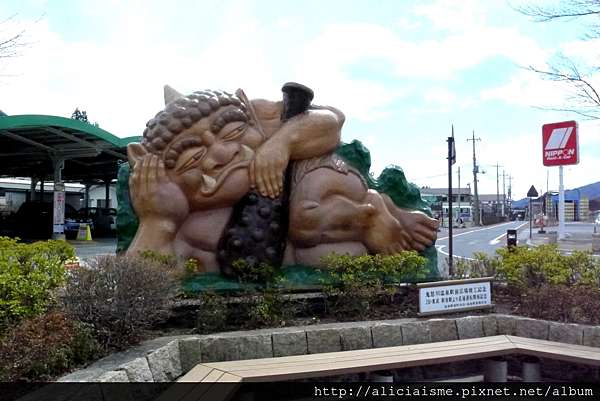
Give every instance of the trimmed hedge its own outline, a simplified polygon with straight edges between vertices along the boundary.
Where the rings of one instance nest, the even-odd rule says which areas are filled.
[[[63,241],[53,241],[37,242],[30,244],[21,243],[16,239],[5,237],[0,237],[0,332],[23,319],[39,315],[45,311],[55,301],[55,291],[64,284],[66,277],[65,263],[75,258],[75,251],[69,244]]]

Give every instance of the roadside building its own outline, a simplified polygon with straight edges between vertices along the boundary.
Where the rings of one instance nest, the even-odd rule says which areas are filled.
[[[420,189],[422,199],[429,203],[430,206],[434,215],[446,219],[449,214],[448,188],[435,188],[423,187]],[[473,200],[470,187],[465,188],[453,188],[452,201],[453,216],[457,219],[461,218],[464,222],[471,221],[472,217],[472,204]]]
[[[502,214],[502,208],[508,209],[506,201],[506,197],[502,194],[499,195],[495,194],[480,194],[479,199],[482,211],[485,213],[498,214]],[[506,215],[506,209],[505,212]]]
[[[587,221],[590,214],[590,203],[589,199],[581,194],[581,191],[576,189],[574,190],[565,190],[565,221]],[[544,203],[544,211],[550,221],[558,221],[559,199],[558,191],[550,191],[539,198]]]
[[[0,214],[5,214],[16,213],[21,205],[27,201],[36,201],[53,202],[53,197],[54,186],[53,182],[36,183],[32,193],[31,179],[15,178],[13,179],[0,179]],[[98,184],[90,184],[88,190],[88,200],[86,203],[86,186],[79,183],[65,183],[65,203],[77,209],[84,207],[117,208],[116,185],[114,182],[110,184],[108,204],[106,198],[106,189],[104,185]]]

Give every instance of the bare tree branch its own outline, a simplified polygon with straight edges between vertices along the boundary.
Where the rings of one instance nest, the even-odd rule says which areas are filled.
[[[559,70],[554,68],[550,71],[543,71],[530,66],[529,70],[537,73],[551,80],[559,82],[565,82],[573,84],[577,89],[579,93],[588,103],[590,102],[595,105],[600,107],[600,95],[587,79],[584,79],[579,72],[576,66],[573,64],[570,72],[562,72]]]
[[[600,73],[600,55],[597,66],[586,66],[583,70],[575,61],[559,54],[558,60],[549,62],[547,69],[538,68],[531,66],[527,69],[546,79],[564,84],[572,89],[574,93],[568,100],[571,105],[567,107],[548,108],[540,107],[540,109],[572,112],[586,118],[600,119],[600,95],[598,90],[593,86],[591,78],[596,74]],[[546,1],[524,6],[510,6],[520,13],[529,17],[538,22],[545,22],[563,19],[568,20],[581,19],[588,22],[586,27],[587,31],[584,40],[600,38],[600,0],[561,0],[551,5]]]
[[[589,120],[595,120],[600,119],[600,111],[596,114],[592,113],[587,113],[580,110],[567,108],[557,108],[538,106],[532,106],[533,108],[546,111],[547,111],[570,112],[581,116]]]
[[[560,66],[551,66],[551,71],[540,70],[530,65],[529,70],[541,75],[542,76],[547,79],[559,82],[565,82],[571,85],[577,90],[577,94],[583,99],[585,103],[600,107],[600,95],[586,77],[582,76],[577,67],[571,60],[568,60],[569,65],[566,70],[560,68]]]
[[[555,20],[572,20],[580,18],[587,22],[587,31],[584,35],[585,40],[600,38],[600,0],[560,0],[556,6],[548,5],[548,1],[540,2],[544,5],[510,6],[516,11],[531,18],[537,22],[547,22]]]
[[[523,14],[530,17],[539,22],[545,22],[557,19],[571,19],[596,15],[600,15],[600,1],[596,0],[563,0],[559,2],[558,6],[548,6],[547,3],[543,6],[537,5],[531,5],[519,7],[513,7],[514,9]]]
[[[0,59],[5,58],[9,58],[19,56],[19,49],[20,49],[29,45],[29,43],[25,41],[25,28],[14,33],[9,33],[8,35],[4,32],[0,31]],[[15,14],[4,20],[0,22],[0,26],[10,22],[12,19],[13,21],[18,14]]]

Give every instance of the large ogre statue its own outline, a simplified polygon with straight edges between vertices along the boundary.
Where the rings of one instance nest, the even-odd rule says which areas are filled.
[[[334,152],[339,144],[344,115],[333,107],[310,106],[313,91],[299,84],[289,83],[283,86],[284,100],[277,102],[259,99],[250,101],[240,89],[235,94],[205,89],[184,97],[169,87],[165,87],[165,108],[147,123],[142,142],[128,145],[128,154],[130,166],[129,191],[132,204],[139,221],[137,232],[127,251],[133,253],[143,250],[151,250],[199,260],[206,270],[232,275],[231,263],[240,257],[249,263],[318,265],[322,256],[335,252],[357,255],[367,253],[393,254],[401,250],[423,250],[435,241],[438,222],[421,212],[398,208],[388,196],[369,189],[366,178]]]

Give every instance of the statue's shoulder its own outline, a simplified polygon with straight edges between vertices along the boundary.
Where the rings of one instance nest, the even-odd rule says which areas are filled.
[[[265,99],[252,99],[251,102],[254,108],[258,118],[261,120],[269,120],[280,119],[281,114],[283,109],[283,101],[273,101]]]

